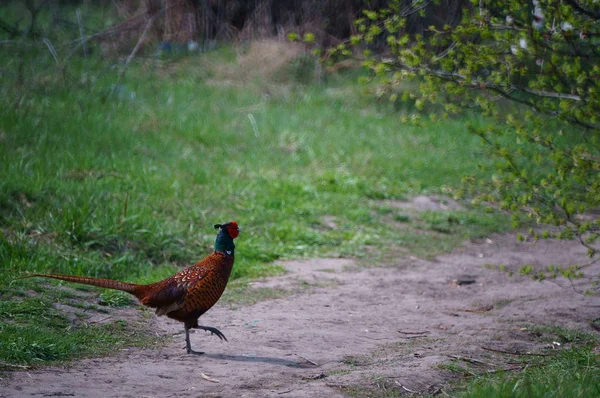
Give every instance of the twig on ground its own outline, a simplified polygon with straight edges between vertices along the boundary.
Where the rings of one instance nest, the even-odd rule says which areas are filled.
[[[467,309],[463,310],[464,312],[479,313],[483,313],[488,312],[493,309],[493,306],[487,306],[489,307],[485,307],[473,309]]]
[[[302,377],[303,380],[317,380],[322,379],[328,377],[325,373],[321,373],[316,375],[306,377]]]
[[[286,391],[280,392],[277,394],[280,395],[284,394],[294,391],[295,388],[293,388],[291,389]]]
[[[476,364],[481,364],[492,367],[495,367],[495,365],[487,362],[472,358],[462,356],[458,355],[447,355],[451,358],[457,359]]]
[[[362,335],[360,338],[374,341],[378,341],[389,340],[388,338],[376,338]],[[419,337],[423,337],[421,336],[416,336]],[[410,337],[405,337],[408,338]]]
[[[297,356],[305,360],[315,366],[320,366],[319,364],[305,357],[298,354],[294,354]]]
[[[211,382],[215,383],[219,383],[219,380],[212,378],[203,373],[200,373],[200,376],[204,379]]]
[[[539,356],[547,356],[547,354],[529,353],[524,353],[509,351],[498,349],[496,349],[484,346],[481,346],[482,349],[489,351],[497,352],[506,354],[515,355],[520,355]]]
[[[108,316],[99,320],[96,321],[92,321],[88,323],[90,324],[95,324],[102,323],[107,320],[112,318],[112,315]]]
[[[408,388],[402,384],[397,381],[394,381],[394,383],[398,385],[401,388],[406,391],[410,393],[417,393],[417,391],[412,390]]]
[[[488,374],[493,374],[499,372],[505,372],[509,371],[520,370],[524,369],[527,365],[520,365],[516,366],[496,369],[486,371],[485,373]]]
[[[398,330],[398,334],[399,333],[405,334],[412,335],[429,334],[431,332],[427,331],[420,331],[416,332],[406,331]]]
[[[0,362],[0,366],[11,367],[23,369],[28,369],[31,367],[24,365],[12,364],[4,362]]]

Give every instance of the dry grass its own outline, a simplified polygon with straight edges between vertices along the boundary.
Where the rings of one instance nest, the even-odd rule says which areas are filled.
[[[299,43],[273,40],[261,40],[252,42],[246,54],[240,56],[237,63],[239,67],[241,75],[250,78],[261,76],[262,77],[269,77],[298,57],[306,53],[305,46]]]
[[[222,63],[222,61],[212,62],[207,66],[210,71],[211,78],[206,80],[209,85],[218,86],[243,86],[250,82],[257,82],[261,91],[276,90],[276,85],[281,89],[287,89],[285,84],[272,84],[276,79],[277,74],[288,66],[296,59],[306,54],[306,50],[302,44],[268,39],[251,42],[247,47],[238,46],[235,62]]]

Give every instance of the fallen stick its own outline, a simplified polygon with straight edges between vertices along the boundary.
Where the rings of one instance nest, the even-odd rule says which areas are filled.
[[[450,357],[456,359],[461,360],[472,363],[478,364],[482,364],[488,366],[493,367],[496,366],[490,363],[479,360],[472,358],[462,356],[458,355],[447,355]]]
[[[301,358],[305,360],[315,366],[319,366],[319,364],[305,357],[298,354],[294,354]]]
[[[498,349],[496,349],[484,346],[481,346],[482,349],[489,351],[503,353],[513,355],[520,355],[539,356],[547,356],[547,354],[531,353],[522,353],[509,351]]]
[[[291,389],[286,391],[280,392],[278,392],[278,395],[280,395],[288,393],[293,391],[295,389],[293,388]]]
[[[200,373],[200,376],[204,379],[211,382],[215,383],[219,383],[219,380],[212,378],[203,373]]]
[[[108,316],[99,320],[96,321],[92,321],[88,323],[90,324],[95,324],[102,323],[107,320],[112,318],[112,315]]]
[[[24,369],[28,369],[31,367],[24,365],[12,364],[4,362],[0,362],[0,366],[11,367]]]
[[[488,374],[493,374],[501,371],[505,372],[508,371],[521,370],[525,368],[527,366],[525,365],[518,365],[520,366],[515,366],[506,368],[502,368],[491,370],[486,371],[485,373]]]
[[[417,393],[417,391],[412,390],[406,387],[402,384],[397,381],[394,381],[395,383],[396,384],[406,391],[410,393]]]
[[[471,309],[467,309],[463,310],[464,312],[477,313],[484,313],[488,312],[494,308],[492,307],[483,307],[485,308]]]
[[[325,373],[320,373],[320,374],[312,376],[304,377],[301,378],[304,380],[315,380],[322,379],[328,377]]]

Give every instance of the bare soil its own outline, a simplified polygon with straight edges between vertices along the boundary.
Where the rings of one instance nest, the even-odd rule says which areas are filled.
[[[219,303],[201,319],[203,325],[217,326],[230,340],[225,343],[201,330],[192,336],[192,347],[206,351],[204,356],[186,355],[182,325],[163,317],[154,319],[157,334],[176,334],[167,344],[143,350],[124,350],[111,357],[84,360],[65,366],[12,372],[7,379],[0,381],[0,396],[151,397],[220,396],[225,397],[336,397],[366,389],[394,389],[401,395],[437,393],[455,375],[441,365],[456,361],[482,371],[515,368],[513,353],[542,354],[552,349],[565,349],[540,340],[533,329],[533,325],[554,325],[598,334],[590,325],[591,320],[600,316],[600,298],[581,295],[587,280],[560,280],[539,282],[518,274],[511,276],[496,267],[502,263],[511,271],[528,264],[539,268],[552,264],[582,264],[588,261],[585,248],[573,241],[540,241],[536,243],[518,243],[513,235],[503,235],[467,244],[453,253],[428,261],[402,255],[390,264],[357,264],[353,259],[320,259],[284,262],[290,273],[254,283],[256,288],[281,288],[291,292],[282,297],[235,309]],[[598,263],[585,269],[586,274],[599,274]]]

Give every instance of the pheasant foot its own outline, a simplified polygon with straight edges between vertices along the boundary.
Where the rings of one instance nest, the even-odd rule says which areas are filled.
[[[201,326],[197,326],[196,328],[211,332],[211,336],[213,334],[220,338],[222,340],[228,341],[224,334],[217,329],[213,327]]]
[[[196,351],[192,350],[191,345],[189,334],[190,327],[185,326],[185,330],[186,338],[185,336],[186,347],[185,347],[188,354],[203,355],[205,352]],[[201,329],[210,332],[218,337],[222,340],[228,341],[224,334],[217,329],[213,327],[201,326],[196,326],[193,328]]]

